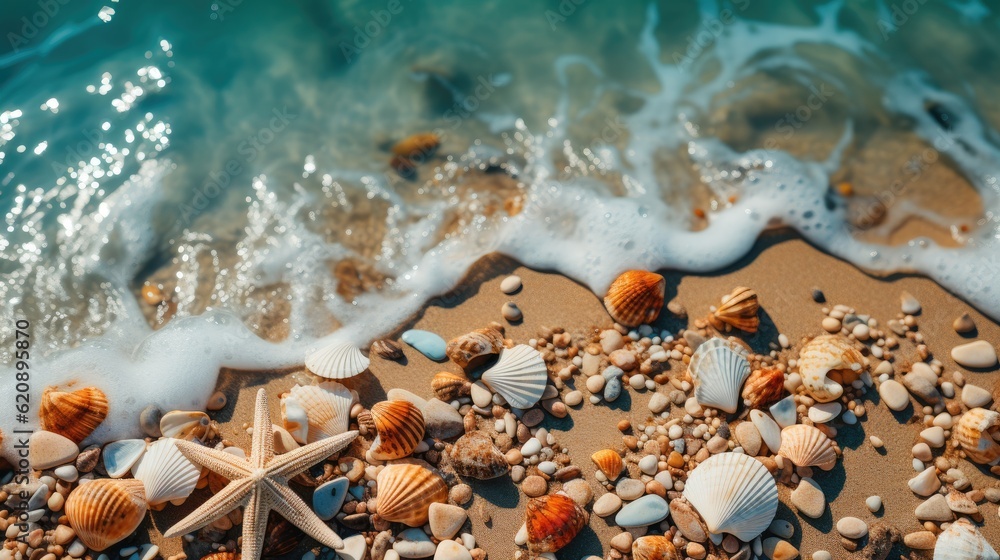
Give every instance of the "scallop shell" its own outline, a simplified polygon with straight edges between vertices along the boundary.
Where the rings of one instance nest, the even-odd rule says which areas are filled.
[[[142,482],[134,479],[119,480],[111,479],[96,479],[78,487],[70,493],[65,503],[65,511],[71,527],[87,547],[95,551],[101,551],[125,538],[134,532],[143,519],[147,510],[147,506]]]
[[[503,476],[509,471],[509,465],[503,453],[494,444],[493,440],[487,435],[481,432],[475,431],[461,436],[449,450],[449,459],[456,473],[462,476],[485,480],[496,478]]]
[[[548,380],[547,368],[541,354],[533,348],[522,344],[503,350],[497,363],[480,377],[492,390],[499,394],[513,407],[523,409],[531,408],[540,400]]]
[[[172,439],[165,438],[151,444],[137,465],[134,476],[143,483],[148,505],[154,505],[187,498],[195,488],[200,477],[201,470],[182,454]]]
[[[471,382],[463,376],[448,372],[440,372],[433,377],[431,384],[436,396],[441,400],[445,402],[450,402],[461,397],[469,396],[471,388]]]
[[[388,460],[399,459],[410,455],[423,438],[425,430],[424,418],[419,408],[411,402],[402,400],[377,402],[370,411],[377,435],[370,449],[373,458],[380,460]]]
[[[665,280],[663,276],[650,272],[638,270],[631,270],[623,273],[612,283],[604,300],[604,304],[610,316],[617,322],[628,327],[635,327],[655,321],[663,307],[665,294]]]
[[[611,449],[604,449],[596,452],[591,456],[592,461],[596,464],[599,470],[606,476],[609,481],[613,481],[617,479],[622,471],[623,467],[623,461],[621,456],[615,451]]]
[[[957,425],[954,430],[953,436],[959,443],[970,461],[981,464],[988,465],[995,464],[1000,458],[1000,446],[992,434],[1000,433],[1000,413],[982,408],[974,408],[962,414]]]
[[[295,437],[298,442],[304,444],[339,435],[347,431],[350,424],[350,414],[354,399],[350,390],[339,382],[327,381],[314,386],[303,386],[295,385],[281,400],[282,415],[285,428]],[[306,425],[302,427],[301,420],[304,413]]]
[[[744,384],[742,392],[743,401],[746,406],[752,408],[763,408],[780,399],[785,391],[784,384],[785,378],[783,372],[776,368],[766,367],[752,372]]]
[[[448,498],[448,488],[443,478],[434,472],[418,464],[392,464],[384,468],[377,476],[377,488],[376,513],[386,521],[403,523],[412,527],[420,527],[428,521],[428,510],[431,503],[446,503]]]
[[[728,295],[723,298],[722,303],[708,318],[711,325],[719,331],[728,331],[734,328],[750,333],[755,333],[758,329],[760,320],[758,316],[759,304],[757,293],[748,287],[737,287]]]
[[[451,360],[464,369],[480,364],[488,357],[499,353],[504,347],[504,339],[502,333],[492,328],[483,328],[459,336],[449,341],[446,348],[446,354]]]
[[[796,424],[783,429],[781,433],[781,442],[778,454],[792,461],[798,467],[818,467],[823,470],[831,470],[836,463],[837,455],[833,441],[826,436],[821,430],[812,426],[801,424]]]
[[[960,518],[952,524],[938,536],[934,550],[933,560],[1000,560],[1000,555],[989,543],[974,524],[965,518]]]
[[[344,379],[353,377],[368,369],[370,361],[357,346],[345,341],[335,341],[305,356],[305,365],[309,371],[321,377],[329,379]]]
[[[96,429],[107,416],[109,408],[105,394],[95,387],[88,387],[70,392],[57,391],[52,386],[43,391],[39,413],[42,429],[62,435],[79,444]]]
[[[659,535],[651,535],[641,537],[633,541],[632,548],[633,560],[684,560],[681,555],[668,537]]]
[[[699,346],[692,357],[689,366],[689,371],[694,381],[695,389],[694,394],[699,404],[719,409],[733,414],[737,409],[740,399],[741,386],[750,374],[750,365],[746,357],[747,353],[741,346],[720,338],[712,338]]]
[[[208,431],[210,423],[210,418],[204,412],[198,411],[173,411],[164,415],[160,421],[160,429],[163,437],[190,440],[204,438]]]
[[[567,495],[559,493],[532,498],[526,506],[525,521],[528,536],[527,545],[530,553],[534,556],[544,553],[556,552],[568,544],[588,522],[589,517],[586,511]]]
[[[865,369],[864,358],[851,342],[844,338],[836,335],[822,335],[813,339],[801,349],[797,361],[797,366],[807,392],[818,402],[828,402],[838,399],[843,393],[843,387],[836,377],[842,382],[845,378],[860,375]]]
[[[772,476],[761,462],[745,454],[728,452],[714,455],[701,463],[690,472],[682,494],[700,514],[711,534],[729,533],[746,543],[761,535],[775,517],[778,504],[777,486]]]

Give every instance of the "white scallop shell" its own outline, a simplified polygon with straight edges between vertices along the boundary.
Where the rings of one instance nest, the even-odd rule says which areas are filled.
[[[513,407],[523,409],[531,408],[539,401],[545,389],[548,378],[547,369],[543,357],[537,350],[522,344],[502,351],[496,364],[482,375],[482,380],[493,390],[498,393]]]
[[[712,534],[728,533],[745,542],[751,541],[763,532],[775,517],[778,504],[778,493],[777,486],[772,476],[761,462],[745,454],[727,452],[711,456],[691,471],[682,494],[695,508]]]
[[[309,443],[344,433],[348,429],[350,422],[350,413],[354,400],[351,391],[343,385],[334,381],[327,381],[314,386],[304,386],[295,385],[288,394],[282,397],[282,414],[285,426],[293,435],[301,443]],[[306,426],[300,425],[301,415],[296,408],[300,408],[305,417]],[[287,405],[290,399],[293,406]]]
[[[960,518],[939,535],[934,550],[933,560],[1000,560],[1000,555],[991,546],[975,525],[964,518]]]
[[[195,488],[202,471],[180,452],[173,439],[163,438],[151,444],[140,460],[135,471],[135,478],[143,482],[148,504],[153,505],[187,498]]]
[[[695,396],[699,404],[732,413],[736,411],[739,403],[742,385],[750,374],[750,365],[746,357],[747,353],[741,346],[719,338],[712,338],[699,346],[690,360],[689,370],[695,386]]]
[[[367,370],[370,364],[369,358],[365,356],[359,348],[351,343],[343,341],[335,341],[307,355],[305,359],[305,364],[309,371],[319,376],[330,379],[344,379],[353,377]]]

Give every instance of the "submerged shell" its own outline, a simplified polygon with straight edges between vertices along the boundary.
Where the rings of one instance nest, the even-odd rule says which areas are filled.
[[[1000,560],[1000,556],[980,532],[974,524],[965,518],[960,518],[949,526],[950,527],[939,535],[934,548],[933,560]]]
[[[694,394],[699,404],[722,410],[728,413],[734,413],[738,407],[742,385],[750,374],[750,365],[746,356],[746,350],[736,344],[720,338],[712,338],[699,346],[692,357],[688,368],[695,385]]]
[[[459,398],[469,396],[471,388],[471,382],[463,376],[449,372],[438,372],[432,379],[431,384],[436,396],[441,400],[445,402],[450,402]]]
[[[592,454],[591,459],[602,473],[606,476],[608,480],[612,482],[618,478],[623,468],[623,461],[621,456],[615,451],[611,449],[603,449]]]
[[[496,329],[490,328],[483,328],[459,336],[449,341],[446,348],[446,354],[451,360],[464,369],[477,365],[489,356],[497,354],[504,348],[504,341],[502,333]]]
[[[405,158],[412,158],[425,157],[433,153],[439,146],[441,141],[439,136],[435,133],[431,132],[417,133],[406,137],[394,144],[392,148],[392,153],[397,156]]]
[[[42,395],[39,414],[42,429],[59,434],[77,443],[81,442],[95,430],[107,416],[109,407],[105,394],[95,387],[88,387],[70,392],[58,391],[51,387],[45,390]]]
[[[201,470],[182,454],[172,439],[166,438],[152,443],[140,460],[135,471],[135,478],[143,483],[148,505],[154,505],[187,498],[195,488],[201,475]]]
[[[993,464],[1000,459],[1000,443],[994,440],[993,434],[1000,433],[1000,413],[982,408],[975,408],[963,413],[954,431],[953,436],[960,445],[969,460],[973,462],[986,465]]]
[[[586,511],[567,495],[559,493],[532,498],[526,506],[525,521],[528,536],[527,541],[529,552],[533,555],[556,552],[568,544],[588,522],[589,517]]]
[[[410,455],[423,438],[425,430],[424,418],[419,408],[411,402],[402,400],[377,402],[370,411],[377,435],[370,449],[373,458],[380,460],[386,460],[399,459]]]
[[[541,354],[533,348],[522,344],[503,350],[497,363],[483,374],[481,378],[490,388],[500,395],[514,408],[528,409],[535,405],[541,398],[548,380],[547,368]]]
[[[304,444],[335,436],[346,432],[350,424],[350,412],[354,399],[350,390],[339,382],[327,381],[314,386],[304,386],[295,385],[281,400],[281,407],[284,426],[298,442]],[[303,414],[306,422],[305,427],[301,423]]]
[[[205,438],[210,424],[210,418],[204,412],[198,411],[173,411],[164,415],[160,421],[160,430],[163,437],[189,440]]]
[[[783,429],[781,433],[781,442],[778,454],[792,461],[798,467],[818,467],[823,470],[831,470],[837,461],[837,455],[833,441],[826,436],[821,430],[812,426],[801,424],[796,424]]]
[[[663,276],[650,272],[638,270],[631,270],[623,273],[612,283],[604,300],[604,304],[612,319],[621,324],[628,327],[635,327],[655,321],[663,307],[665,294],[665,280]]]
[[[87,547],[95,551],[101,551],[132,534],[144,518],[147,508],[142,482],[134,479],[121,480],[107,479],[96,479],[86,484],[82,484],[70,493],[65,503],[65,511],[71,527]]]
[[[660,535],[647,535],[639,538],[633,541],[632,548],[633,560],[682,560],[682,556],[668,537]]]
[[[744,454],[727,452],[711,456],[690,472],[682,494],[697,511],[712,534],[728,533],[747,543],[760,535],[769,525],[775,516],[778,504],[778,489],[773,477],[760,461]]]
[[[493,440],[487,435],[477,430],[461,436],[449,450],[449,459],[456,473],[463,476],[484,480],[492,479],[505,475],[509,470],[509,466],[504,454],[494,444]]]
[[[448,488],[443,478],[434,472],[418,464],[394,464],[385,467],[377,476],[377,490],[376,513],[386,521],[403,523],[412,527],[420,527],[428,521],[428,509],[432,503],[446,503],[448,498]]]
[[[780,399],[785,391],[784,384],[785,378],[783,372],[776,368],[766,367],[752,372],[744,384],[742,392],[742,397],[745,405],[751,408],[763,408]]]
[[[329,379],[344,379],[353,377],[367,370],[370,364],[369,358],[365,356],[359,348],[351,343],[343,341],[335,341],[307,355],[305,359],[305,364],[309,371],[321,377]]]
[[[807,392],[818,402],[828,402],[838,399],[843,393],[843,381],[848,383],[865,370],[864,358],[848,339],[835,335],[823,335],[815,338],[801,349],[797,361],[797,366]]]
[[[758,329],[760,320],[758,316],[759,304],[757,293],[748,287],[737,287],[728,295],[723,298],[722,303],[708,318],[713,327],[721,331],[727,331],[734,328],[754,334]]]

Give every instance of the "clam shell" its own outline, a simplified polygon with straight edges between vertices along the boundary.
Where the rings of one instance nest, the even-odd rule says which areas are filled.
[[[448,372],[440,372],[433,377],[431,384],[436,396],[441,400],[445,402],[450,402],[461,397],[469,396],[471,388],[471,382],[463,376]]]
[[[818,402],[828,402],[838,399],[843,393],[843,386],[834,377],[839,377],[842,382],[845,377],[859,376],[866,368],[864,358],[851,342],[844,338],[836,335],[822,335],[813,339],[801,349],[797,361],[797,366],[807,392]]]
[[[743,385],[742,396],[745,406],[752,408],[763,408],[780,399],[785,391],[784,384],[785,378],[783,372],[776,368],[766,367],[752,372]]]
[[[1000,556],[980,532],[974,524],[965,518],[960,518],[952,524],[938,536],[934,550],[933,560],[1000,560]]]
[[[589,517],[585,510],[567,495],[559,493],[532,498],[526,506],[525,521],[527,532],[527,546],[532,555],[556,552],[568,544],[588,522]]]
[[[1000,428],[1000,413],[982,408],[974,408],[962,414],[953,433],[953,437],[961,446],[969,460],[976,463],[987,465],[995,464],[1000,458],[1000,446],[991,434],[997,433]]]
[[[650,535],[641,537],[633,541],[632,548],[633,560],[683,560],[682,556],[668,537],[659,535]]]
[[[350,424],[350,413],[354,400],[352,393],[346,386],[334,381],[327,381],[314,386],[304,386],[295,385],[281,400],[282,415],[285,428],[295,437],[298,442],[304,444],[335,436],[346,432]],[[303,414],[306,421],[305,427],[301,423]]]
[[[163,437],[190,440],[203,438],[207,434],[210,423],[210,418],[204,412],[198,411],[173,411],[164,415],[160,421],[160,429]]]
[[[728,331],[734,328],[751,333],[755,333],[760,325],[758,316],[759,304],[757,293],[748,287],[737,287],[728,295],[724,297],[722,303],[709,317],[709,321],[715,329]]]
[[[812,426],[801,424],[796,424],[783,429],[781,433],[781,442],[778,454],[792,461],[798,467],[818,467],[823,470],[831,470],[836,463],[837,455],[833,442],[820,430]]]
[[[745,349],[736,344],[720,338],[712,338],[699,346],[692,357],[688,368],[695,385],[694,394],[699,404],[722,410],[728,413],[734,413],[738,407],[742,385],[750,374],[750,367]]]
[[[70,493],[65,503],[65,512],[71,526],[86,546],[95,551],[101,551],[129,536],[139,525],[143,519],[147,510],[145,495],[142,482],[137,480],[96,479],[78,487]]]
[[[384,520],[403,523],[412,527],[420,527],[428,521],[428,510],[431,503],[446,503],[448,498],[448,488],[443,478],[434,472],[418,464],[395,464],[386,466],[377,476],[377,486],[376,513]]]
[[[343,341],[333,341],[333,342],[305,356],[305,365],[309,371],[321,377],[329,379],[344,379],[353,377],[367,370],[370,364],[369,358],[365,356],[359,348],[351,343]]]
[[[714,455],[701,463],[690,472],[684,488],[683,494],[701,516],[710,532],[714,534],[728,533],[745,542],[749,542],[761,534],[773,520],[778,507],[778,492],[776,483],[762,462],[743,454],[727,452]]]
[[[602,473],[606,476],[609,481],[613,481],[617,479],[622,471],[623,467],[623,461],[621,456],[615,451],[611,449],[603,449],[592,454],[591,459]]]
[[[522,344],[503,350],[497,363],[483,374],[481,378],[492,390],[499,394],[513,407],[523,409],[531,408],[540,400],[548,380],[547,368],[541,354],[533,348]]]
[[[377,402],[370,411],[377,435],[370,449],[373,458],[380,460],[388,460],[399,459],[410,455],[423,438],[425,430],[424,418],[419,408],[411,402],[402,400]]]
[[[482,328],[457,337],[449,341],[446,347],[446,354],[451,360],[464,369],[477,365],[489,356],[497,354],[504,348],[504,341],[502,333],[492,328]]]
[[[604,304],[610,316],[617,322],[628,327],[635,327],[655,321],[663,307],[665,292],[665,280],[663,276],[650,272],[638,270],[631,270],[623,273],[612,283],[604,300]]]
[[[107,416],[109,408],[105,394],[95,387],[88,387],[70,392],[58,391],[49,386],[42,394],[39,414],[42,429],[59,434],[77,443],[81,442],[95,430]]]
[[[134,476],[143,483],[148,505],[154,505],[187,498],[195,488],[200,477],[201,470],[182,454],[172,439],[164,438],[151,444],[137,465]]]
[[[509,470],[509,466],[504,454],[494,444],[493,440],[487,435],[477,430],[461,436],[449,450],[449,459],[456,473],[463,476],[486,480],[504,476]]]

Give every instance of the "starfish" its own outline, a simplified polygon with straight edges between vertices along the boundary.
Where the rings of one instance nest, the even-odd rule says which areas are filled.
[[[239,507],[244,507],[244,518],[242,530],[242,557],[246,560],[256,560],[260,558],[269,511],[274,510],[319,542],[336,550],[343,549],[343,542],[288,485],[288,480],[318,462],[343,449],[355,439],[359,432],[353,431],[317,441],[275,457],[267,397],[264,389],[259,389],[256,399],[251,456],[246,459],[189,441],[176,440],[176,445],[183,455],[193,462],[221,475],[230,480],[226,487],[164,533],[165,538],[179,536],[201,528]]]

